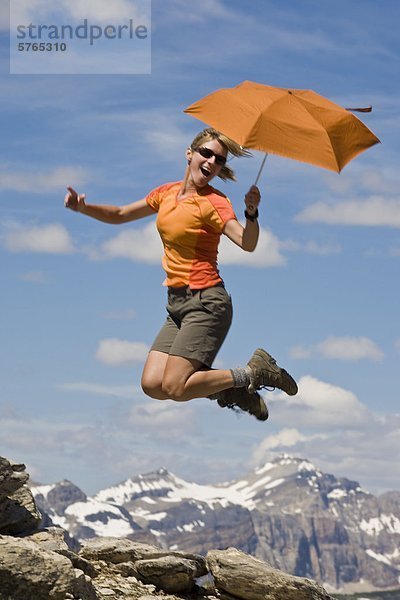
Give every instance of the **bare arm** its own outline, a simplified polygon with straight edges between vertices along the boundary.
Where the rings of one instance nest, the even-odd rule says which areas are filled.
[[[257,219],[254,220],[246,219],[246,223],[244,228],[237,220],[232,219],[226,223],[223,232],[228,238],[244,250],[249,252],[253,252],[257,246],[259,235],[259,225]],[[256,186],[252,186],[245,197],[245,201],[246,209],[249,215],[254,215],[258,209],[258,207],[260,200],[260,192]]]
[[[79,212],[93,218],[109,224],[121,224],[155,214],[154,210],[148,205],[145,198],[126,205],[120,206],[87,204],[85,201],[85,195],[77,193],[72,187],[67,187],[68,193],[66,194],[64,203],[66,207],[74,211]]]

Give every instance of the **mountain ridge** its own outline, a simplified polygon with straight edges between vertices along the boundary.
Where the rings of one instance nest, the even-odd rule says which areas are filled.
[[[131,477],[116,485],[108,487],[89,497],[70,482],[62,482],[48,486],[37,485],[31,488],[38,506],[54,523],[63,527],[78,540],[99,536],[115,536],[152,541],[165,548],[205,554],[209,548],[236,547],[292,574],[315,579],[331,589],[345,591],[396,588],[400,582],[400,492],[392,491],[376,497],[361,488],[358,482],[324,473],[307,459],[283,455],[232,481],[208,485],[192,483],[176,476],[163,467],[152,472]]]

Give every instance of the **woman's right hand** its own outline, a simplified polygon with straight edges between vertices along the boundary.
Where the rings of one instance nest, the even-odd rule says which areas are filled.
[[[67,187],[68,192],[65,197],[64,202],[65,207],[77,212],[81,212],[85,206],[85,194],[79,194],[71,187]]]

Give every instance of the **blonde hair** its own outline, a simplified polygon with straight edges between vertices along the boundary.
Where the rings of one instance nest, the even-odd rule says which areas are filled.
[[[244,156],[248,157],[252,154],[229,137],[213,128],[206,128],[195,137],[190,146],[192,150],[195,150],[202,146],[205,142],[216,140],[227,150],[227,152],[237,157]],[[236,177],[234,172],[230,167],[225,164],[221,169],[218,175],[221,179],[236,181]]]

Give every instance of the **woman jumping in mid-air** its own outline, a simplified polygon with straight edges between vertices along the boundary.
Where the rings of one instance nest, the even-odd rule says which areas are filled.
[[[206,397],[217,400],[220,406],[237,407],[261,420],[268,419],[268,410],[257,390],[263,387],[276,387],[293,396],[298,392],[296,381],[264,350],[256,349],[246,366],[232,369],[212,369],[213,362],[228,332],[232,318],[232,304],[219,273],[217,265],[217,254],[221,233],[245,251],[253,252],[259,237],[258,212],[260,193],[256,186],[251,187],[244,199],[246,222],[244,228],[238,221],[228,198],[209,184],[214,177],[235,180],[234,172],[226,165],[228,153],[238,157],[248,154],[238,144],[216,130],[208,128],[197,135],[186,152],[187,166],[183,181],[161,185],[149,193],[144,199],[122,206],[86,204],[84,196],[69,186],[64,205],[75,211],[110,224],[121,224],[157,214],[157,226],[164,248],[163,266],[166,272],[165,284],[168,288],[167,318],[149,352],[142,375],[142,389],[148,396],[161,400],[187,401],[196,398]]]

